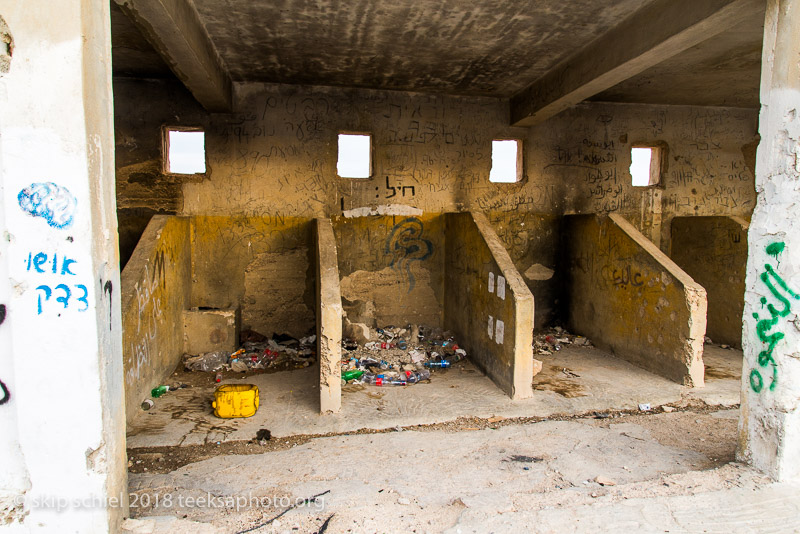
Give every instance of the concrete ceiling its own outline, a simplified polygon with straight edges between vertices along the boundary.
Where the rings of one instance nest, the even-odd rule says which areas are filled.
[[[181,0],[196,11],[197,27],[206,35],[219,65],[229,80],[360,87],[508,98],[530,86],[558,64],[569,59],[595,39],[610,32],[629,14],[659,3],[655,0],[398,0]],[[761,14],[669,58],[590,98],[601,101],[757,107],[763,10]],[[112,3],[112,35],[114,76],[148,78],[172,77],[175,61],[164,62],[164,46],[155,51],[147,24],[135,23],[128,18],[135,6],[124,12]],[[115,0],[134,4],[153,0]]]

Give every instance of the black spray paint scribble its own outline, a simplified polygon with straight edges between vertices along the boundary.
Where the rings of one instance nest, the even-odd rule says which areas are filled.
[[[112,318],[113,308],[112,303],[113,285],[111,281],[106,281],[104,285],[102,279],[100,281],[104,294],[107,294],[108,298],[109,316],[109,330],[113,329],[112,328]]]
[[[0,398],[0,405],[6,404],[11,398],[10,392],[5,384],[0,379],[0,389],[2,392],[2,398]],[[7,311],[5,304],[0,304],[0,326],[4,323],[6,317]]]

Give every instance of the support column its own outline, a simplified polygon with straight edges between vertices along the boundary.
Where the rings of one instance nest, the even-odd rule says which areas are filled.
[[[109,3],[105,0],[54,2],[47,0],[0,0],[0,14],[14,39],[6,73],[0,73],[0,294],[4,315],[0,327],[0,377],[11,399],[0,405],[0,472],[0,515],[10,501],[14,506],[11,516],[0,516],[0,524],[23,522],[27,531],[80,532],[118,532],[127,508],[124,397],[122,364],[119,268],[115,206],[114,163]],[[0,39],[0,55],[6,50]]]
[[[761,140],[757,155],[756,177],[757,203],[750,226],[744,315],[743,344],[745,358],[743,373],[739,457],[778,480],[800,479],[800,328],[800,0],[768,0],[762,61],[760,132]]]

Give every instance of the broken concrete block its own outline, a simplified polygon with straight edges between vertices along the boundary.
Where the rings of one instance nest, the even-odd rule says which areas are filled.
[[[543,362],[539,360],[535,359],[533,359],[533,376],[535,376],[542,371],[543,366]]]
[[[363,345],[367,343],[371,340],[371,330],[368,325],[361,323],[352,323],[345,317],[344,324],[344,336],[357,342],[358,344]]]

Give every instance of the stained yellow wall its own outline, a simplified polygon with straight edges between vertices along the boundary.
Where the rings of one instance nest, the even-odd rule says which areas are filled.
[[[652,372],[686,385],[702,386],[704,375],[702,357],[706,320],[706,292],[619,215],[606,217],[576,216],[566,217],[563,237],[568,276],[567,287],[570,330],[589,338],[597,345]]]
[[[189,219],[180,217],[156,216],[151,220],[125,269],[121,274],[122,296],[123,351],[126,397],[126,416],[129,420],[140,412],[140,403],[148,397],[152,388],[157,386],[173,371],[183,353],[183,310],[189,306],[191,286],[191,260],[189,238]]]
[[[748,223],[742,219],[726,217],[683,217],[673,219],[672,224],[671,258],[697,282],[706,289],[708,296],[708,317],[707,334],[715,343],[722,343],[741,348],[742,336],[742,317],[744,309],[745,277],[747,257],[747,237]]]

